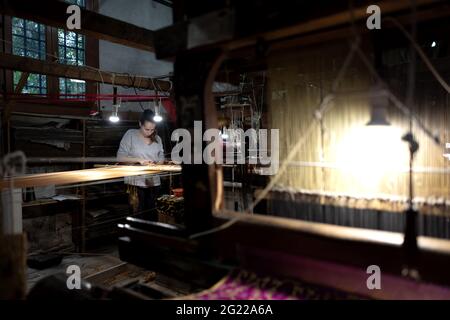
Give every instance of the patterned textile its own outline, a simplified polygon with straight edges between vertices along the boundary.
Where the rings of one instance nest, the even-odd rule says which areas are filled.
[[[217,284],[208,290],[187,297],[188,299],[205,300],[318,300],[363,299],[363,297],[359,297],[355,295],[330,288],[322,287],[297,281],[282,279],[261,275],[244,270],[234,270]]]

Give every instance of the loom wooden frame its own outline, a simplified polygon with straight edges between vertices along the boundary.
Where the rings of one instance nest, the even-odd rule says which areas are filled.
[[[0,182],[0,190],[9,188],[11,185],[15,188],[22,188],[42,186],[55,184],[56,185],[60,185],[105,180],[134,176],[153,174],[164,172],[176,172],[181,171],[181,167],[176,165],[159,165],[137,166],[112,165],[100,168],[86,169],[63,172],[59,172],[38,174],[30,174],[4,179]]]
[[[252,251],[245,250],[247,247],[273,251],[290,255],[300,256],[346,264],[364,270],[375,261],[381,265],[382,270],[399,278],[404,270],[405,256],[402,246],[404,234],[320,224],[283,218],[252,215],[245,215],[238,212],[211,209],[218,225],[223,225],[236,218],[236,222],[227,228],[210,236],[218,245],[224,256],[235,257],[235,247],[230,248],[230,240],[240,249],[243,267],[249,266],[248,254]],[[420,268],[422,280],[450,286],[450,276],[448,272],[450,265],[450,241],[424,237],[418,237],[419,255],[416,266]],[[301,34],[322,29],[326,27],[335,26],[349,19],[348,14],[343,13],[329,17],[250,37],[221,43],[215,46],[225,51],[243,49],[253,46],[257,39],[263,39],[276,46],[286,40],[291,45],[298,41],[289,37],[295,36],[301,41]],[[204,88],[207,88],[203,95],[203,114],[207,123],[214,123],[214,113],[207,113],[212,107],[211,93],[212,81],[217,73],[217,62],[224,58],[219,54],[213,68],[205,81]],[[222,175],[210,169],[210,181],[216,188],[212,194],[212,203],[222,203]],[[394,13],[408,7],[410,3],[398,1],[394,4],[390,2],[378,3],[384,12]],[[392,298],[396,296],[382,292],[372,294],[376,298]],[[412,294],[408,298],[421,298],[434,295],[425,289],[424,295]],[[250,265],[257,268],[265,264],[265,257],[259,257],[259,262]],[[296,270],[289,270],[290,275],[302,278]],[[340,282],[340,289],[349,290],[348,284]],[[430,10],[422,18],[427,19],[434,17]],[[364,11],[359,7],[357,18],[361,19]],[[435,3],[435,1],[423,1],[416,5]],[[339,278],[332,278],[333,285],[337,285]],[[336,36],[332,32],[326,31],[325,36]],[[448,292],[439,298],[449,298]],[[215,48],[209,44],[204,50]],[[294,243],[303,244],[296,247]]]

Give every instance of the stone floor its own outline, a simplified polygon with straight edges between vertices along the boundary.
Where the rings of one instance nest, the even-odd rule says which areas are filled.
[[[116,246],[108,246],[93,250],[90,250],[87,254],[69,253],[65,253],[61,264],[46,269],[40,270],[28,268],[27,273],[27,289],[28,291],[40,280],[50,275],[58,273],[65,273],[69,265],[76,265],[80,267],[82,279],[94,274],[108,269],[123,263],[119,258]]]
[[[118,254],[117,247],[109,245],[98,248],[89,250],[87,254],[69,253],[65,254],[62,261],[59,265],[40,270],[28,268],[27,279],[27,288],[28,293],[38,281],[48,276],[60,273],[65,274],[69,265],[76,265],[80,267],[82,279],[92,284],[107,289],[111,289],[115,287],[129,288],[133,290],[145,289],[144,291],[150,291],[156,294],[147,298],[170,298],[179,297],[187,294],[192,293],[193,288],[188,284],[164,275],[125,262],[120,260]]]

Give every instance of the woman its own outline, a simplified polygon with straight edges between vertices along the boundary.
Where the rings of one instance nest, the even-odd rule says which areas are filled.
[[[164,152],[161,138],[157,134],[156,125],[153,119],[154,113],[150,110],[145,110],[142,114],[139,121],[140,129],[131,129],[126,132],[121,141],[117,156],[119,162],[124,162],[139,163],[143,165],[154,163],[164,163]],[[145,176],[138,176],[134,177],[126,177],[124,182],[134,187],[129,187],[131,201],[137,211],[152,220],[157,221],[156,206],[156,200],[159,194],[161,181],[159,176],[143,177]],[[138,205],[134,204],[137,195]]]

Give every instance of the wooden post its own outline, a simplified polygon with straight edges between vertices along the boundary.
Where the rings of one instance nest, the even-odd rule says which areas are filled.
[[[22,229],[22,189],[18,188],[12,188],[8,189],[1,190],[2,214],[2,234],[8,235],[17,234],[21,234],[23,230]]]
[[[22,190],[19,188],[13,188],[12,184],[10,189],[1,191],[3,211],[2,224],[3,234],[22,234]],[[10,120],[11,110],[14,103],[13,101],[8,101],[5,106],[2,119],[3,123],[6,127],[7,143],[7,152],[11,153]],[[23,72],[16,87],[14,93],[20,94],[27,82],[29,76],[29,72]]]
[[[12,184],[9,189],[2,190],[0,200],[0,264],[0,300],[20,299],[24,299],[26,295],[26,238],[22,231],[22,192],[20,188],[15,188]]]
[[[176,97],[178,127],[186,129],[191,133],[191,164],[182,164],[182,178],[184,190],[185,208],[185,225],[191,233],[200,232],[212,227],[212,211],[222,206],[223,193],[221,191],[223,187],[221,178],[222,167],[215,165],[208,165],[203,162],[202,155],[205,145],[202,141],[201,150],[196,150],[194,127],[194,121],[202,121],[202,128],[201,137],[196,137],[202,140],[205,128],[217,128],[217,117],[212,92],[212,84],[223,57],[219,50],[188,53],[181,54],[177,57],[174,68],[174,85]],[[194,164],[195,152],[201,157],[201,164]]]
[[[0,235],[0,300],[11,300],[24,299],[26,295],[26,238],[24,234],[10,235]]]
[[[82,186],[82,201],[80,225],[80,232],[81,252],[85,252],[86,242],[86,190],[85,186]],[[83,138],[83,153],[82,155],[84,160],[86,157],[86,122],[83,118],[82,122]],[[85,163],[83,160],[82,169],[85,169]]]
[[[10,123],[10,118],[12,110],[14,105],[14,101],[7,101],[4,108],[3,112],[3,116],[2,120],[5,127],[6,127],[7,147],[7,152],[10,153],[11,151],[11,144]],[[14,91],[15,94],[20,94],[25,86],[27,82],[29,76],[29,72],[23,72],[16,87]]]

